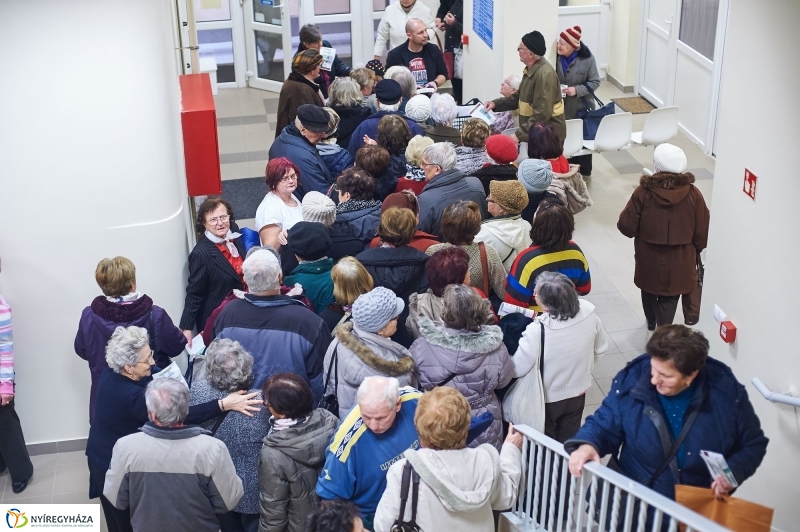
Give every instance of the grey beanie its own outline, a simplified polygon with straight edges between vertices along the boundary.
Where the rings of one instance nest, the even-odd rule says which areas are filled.
[[[321,223],[328,228],[333,225],[336,215],[336,206],[332,199],[322,193],[315,191],[310,191],[305,194],[301,203],[302,215],[304,221]]]
[[[352,313],[354,324],[361,330],[371,333],[376,333],[382,329],[393,319],[401,314],[405,306],[403,300],[395,295],[393,291],[384,287],[377,287],[370,291],[359,296],[352,305]]]
[[[524,186],[529,193],[540,193],[546,191],[554,178],[554,176],[550,162],[539,159],[525,159],[520,164],[518,170],[518,179]]]

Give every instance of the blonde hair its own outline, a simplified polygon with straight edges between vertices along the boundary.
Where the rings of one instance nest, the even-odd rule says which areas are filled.
[[[332,108],[328,107],[322,107],[328,113],[329,119],[327,129],[325,133],[326,138],[333,135],[337,132],[340,119],[339,115]]]
[[[465,447],[471,418],[470,406],[465,397],[455,388],[447,387],[437,387],[426,393],[419,399],[414,418],[414,423],[418,433],[422,446],[434,450],[457,450]]]
[[[481,119],[475,118],[471,118],[466,120],[462,127],[461,136],[463,146],[468,147],[480,148],[485,147],[486,140],[487,140],[491,133],[489,125]]]
[[[361,295],[372,290],[374,285],[372,277],[363,265],[353,257],[348,256],[340,259],[331,271],[331,276],[334,286],[333,293],[335,301],[341,305],[352,305],[355,300]]]
[[[131,293],[132,285],[136,283],[136,269],[134,263],[126,257],[119,256],[112,259],[105,258],[100,261],[96,267],[95,278],[97,283],[105,295],[109,297],[121,297]]]
[[[409,141],[405,153],[406,161],[413,166],[418,166],[422,161],[423,153],[426,148],[435,142],[430,137],[417,135]]]
[[[406,245],[412,240],[416,230],[417,222],[415,213],[411,209],[395,207],[391,207],[382,213],[377,232],[383,242],[397,247]]]
[[[376,77],[375,73],[371,70],[366,68],[359,68],[351,71],[350,76],[358,84],[361,89],[374,86],[376,81]]]

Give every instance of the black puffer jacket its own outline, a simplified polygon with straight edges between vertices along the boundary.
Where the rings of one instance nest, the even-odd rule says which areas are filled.
[[[484,190],[487,195],[490,194],[489,185],[492,180],[502,181],[511,180],[516,180],[518,168],[513,164],[505,164],[501,165],[493,165],[485,166],[469,174],[478,178],[483,186]]]
[[[372,114],[372,110],[368,107],[359,105],[354,107],[331,107],[339,115],[340,119],[339,125],[337,131],[337,139],[336,143],[343,148],[347,149],[353,131],[368,117]]]
[[[381,210],[381,203],[377,201],[364,202],[365,207],[352,211],[337,213],[334,224],[328,230],[333,245],[327,255],[336,262],[344,256],[355,256],[367,248],[370,242],[375,235],[380,220]]]

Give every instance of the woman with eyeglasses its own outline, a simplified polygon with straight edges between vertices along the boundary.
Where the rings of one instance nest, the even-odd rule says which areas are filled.
[[[255,228],[259,235],[262,246],[270,246],[279,251],[286,242],[288,230],[295,224],[303,220],[301,202],[294,194],[299,182],[299,170],[290,160],[284,157],[279,157],[270,160],[266,167],[265,176],[268,192],[257,209],[255,220]]]
[[[217,196],[210,196],[198,208],[195,223],[195,229],[200,236],[188,259],[189,275],[183,312],[179,325],[190,346],[194,328],[198,332],[202,331],[209,316],[234,289],[245,290],[242,268],[245,253],[244,246],[235,221],[232,208],[229,202]]]

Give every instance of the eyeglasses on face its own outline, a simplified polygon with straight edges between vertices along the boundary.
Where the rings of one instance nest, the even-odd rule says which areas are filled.
[[[151,351],[146,359],[137,362],[136,365],[143,364],[150,365],[154,363],[154,359],[153,352]]]
[[[297,174],[293,173],[291,175],[287,175],[282,178],[281,181],[283,183],[293,182],[298,180]]]
[[[207,223],[211,225],[216,225],[219,223],[223,223],[223,224],[229,221],[230,217],[229,215],[221,215],[221,216],[208,219]]]
[[[420,162],[420,167],[423,168],[433,166],[440,166],[440,165],[433,163],[428,163],[422,162],[421,164]]]

